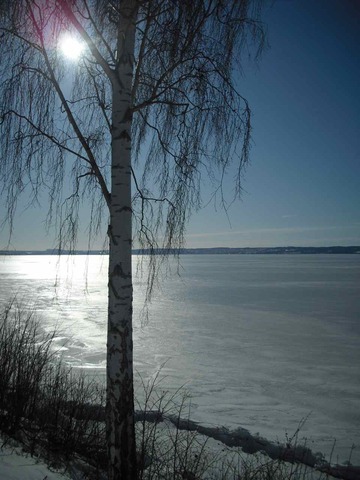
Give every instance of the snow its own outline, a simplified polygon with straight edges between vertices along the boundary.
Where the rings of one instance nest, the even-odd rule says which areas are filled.
[[[11,441],[11,443],[5,443],[0,439],[1,443],[0,452],[0,480],[69,480],[71,477],[49,469],[44,463],[24,452],[19,445]]]

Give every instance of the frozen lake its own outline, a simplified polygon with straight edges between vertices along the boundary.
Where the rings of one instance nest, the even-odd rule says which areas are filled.
[[[151,319],[145,324],[140,318],[144,295],[144,280],[135,279],[134,294],[135,302],[134,339],[135,367],[145,380],[153,376],[162,367],[162,389],[176,390],[181,385],[192,394],[191,419],[210,425],[242,426],[271,440],[284,440],[286,432],[291,436],[303,418],[308,417],[299,436],[308,438],[308,445],[314,450],[329,453],[336,437],[335,455],[341,462],[347,460],[353,443],[352,463],[360,463],[360,255],[189,255],[181,257],[181,278],[175,274],[168,276],[155,293],[150,309]],[[60,332],[57,342],[66,360],[73,365],[103,374],[105,365],[107,290],[107,258],[99,256],[76,256],[59,259],[55,256],[0,256],[0,299],[2,304],[16,294],[21,301],[36,306],[47,330],[57,326]]]

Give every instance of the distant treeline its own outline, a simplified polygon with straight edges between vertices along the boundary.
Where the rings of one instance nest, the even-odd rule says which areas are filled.
[[[156,255],[173,254],[177,255],[222,254],[312,254],[360,254],[360,246],[341,246],[319,247],[256,247],[234,248],[223,247],[205,248],[186,248],[174,250],[175,249],[133,249],[133,255],[147,255],[152,254]],[[105,250],[93,250],[89,251],[85,250],[66,250],[49,249],[41,251],[33,250],[0,250],[0,255],[57,255],[61,254],[66,255],[105,255],[109,252]]]

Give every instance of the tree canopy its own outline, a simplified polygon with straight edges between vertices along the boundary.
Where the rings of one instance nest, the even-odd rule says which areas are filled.
[[[261,1],[195,1],[154,0],[133,2],[137,12],[131,111],[132,119],[132,156],[134,232],[140,246],[175,248],[183,243],[185,226],[192,209],[200,207],[200,185],[205,176],[221,184],[221,179],[231,163],[237,162],[238,173],[235,179],[235,195],[240,194],[241,172],[249,157],[251,126],[250,108],[246,100],[234,87],[234,74],[240,76],[242,57],[252,52],[257,57],[264,45],[264,30],[259,18]],[[121,29],[119,7],[123,2],[90,0],[45,2],[28,0],[23,2],[3,2],[1,22],[1,133],[2,155],[0,167],[1,182],[6,199],[8,219],[13,220],[19,195],[26,190],[30,203],[36,203],[40,192],[45,189],[49,199],[48,224],[56,224],[61,246],[75,247],[78,222],[79,204],[81,200],[91,204],[90,234],[95,233],[103,217],[103,207],[109,204],[110,190],[112,83],[120,57],[119,29]],[[86,49],[76,64],[69,64],[58,46],[64,32],[70,32],[86,43]]]

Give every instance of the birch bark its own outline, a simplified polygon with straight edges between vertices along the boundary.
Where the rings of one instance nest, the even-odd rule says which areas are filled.
[[[133,353],[132,326],[132,277],[131,260],[132,238],[131,177],[131,128],[132,118],[131,107],[132,103],[131,96],[135,35],[136,0],[127,0],[122,3],[118,32],[117,66],[112,82],[113,91],[111,193],[109,236],[109,298],[107,356],[107,439],[109,458],[109,480],[132,480],[136,478],[136,449],[134,423]]]

